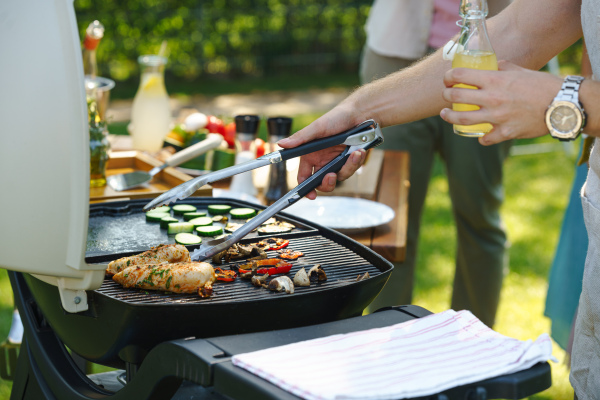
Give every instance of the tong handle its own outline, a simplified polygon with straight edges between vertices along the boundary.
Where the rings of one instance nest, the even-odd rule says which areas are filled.
[[[300,197],[304,197],[310,192],[318,187],[321,183],[325,175],[331,172],[338,172],[343,166],[351,155],[349,151],[350,147],[346,147],[343,152],[331,161],[325,166],[313,174],[313,175],[303,182],[297,187],[297,192]]]
[[[358,133],[366,127],[372,126],[373,122],[374,121],[368,120],[348,130],[338,134],[319,139],[317,139],[294,148],[280,150],[282,161],[284,161],[334,146],[344,143],[348,137]]]

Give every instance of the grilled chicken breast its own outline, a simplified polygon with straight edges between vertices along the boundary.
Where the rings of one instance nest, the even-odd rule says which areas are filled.
[[[123,270],[128,267],[140,265],[157,265],[166,262],[172,263],[181,262],[187,262],[191,261],[189,253],[185,246],[174,244],[168,245],[160,245],[140,254],[128,257],[124,257],[109,263],[106,271],[107,275],[111,276]]]
[[[187,262],[183,263],[166,263],[158,265],[140,265],[126,268],[114,275],[112,279],[126,288],[137,288],[149,290],[154,290],[169,291],[179,293],[197,293],[202,297],[209,297],[212,293],[212,284],[216,279],[214,270],[211,264],[203,262]]]

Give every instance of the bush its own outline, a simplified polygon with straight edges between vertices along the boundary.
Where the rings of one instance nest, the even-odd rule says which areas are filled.
[[[168,41],[169,57],[168,72],[178,78],[190,80],[205,76],[237,77],[242,76],[270,76],[274,74],[302,74],[330,73],[334,71],[357,71],[360,52],[365,39],[364,26],[372,0],[332,0],[325,2],[314,0],[213,0],[200,2],[193,0],[129,0],[125,2],[111,1],[75,0],[75,8],[82,39],[88,24],[97,18],[107,29],[98,49],[98,61],[101,74],[119,81],[138,78],[137,57],[142,54],[157,54],[163,40]]]

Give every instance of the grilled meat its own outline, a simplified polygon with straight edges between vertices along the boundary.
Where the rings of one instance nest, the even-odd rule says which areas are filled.
[[[174,263],[177,262],[187,262],[191,261],[189,253],[185,246],[174,244],[169,245],[160,245],[140,254],[128,257],[124,257],[109,263],[106,273],[111,276],[129,267],[140,265],[157,265],[166,262]]]
[[[155,290],[168,291],[178,293],[197,293],[202,297],[208,297],[212,292],[212,283],[216,280],[215,272],[211,264],[203,262],[185,262],[183,263],[166,263],[158,265],[140,265],[127,268],[118,273],[113,276],[113,280],[127,288],[136,288],[150,290]]]

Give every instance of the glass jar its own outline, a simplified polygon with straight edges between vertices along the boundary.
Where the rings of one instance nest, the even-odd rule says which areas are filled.
[[[153,153],[159,151],[163,146],[165,136],[169,133],[171,122],[171,113],[168,96],[164,81],[164,69],[167,61],[165,57],[154,55],[145,55],[138,58],[141,71],[140,85],[133,101],[131,115],[131,123],[128,128],[132,138],[132,147],[137,150]]]
[[[108,138],[108,131],[106,122],[100,119],[96,101],[92,100],[88,104],[89,132],[90,154],[90,187],[101,187],[106,185],[106,169],[108,158],[108,152],[110,148],[110,144]]]

